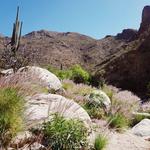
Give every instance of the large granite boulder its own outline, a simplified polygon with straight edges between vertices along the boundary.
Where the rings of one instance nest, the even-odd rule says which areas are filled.
[[[36,80],[33,82],[37,82],[38,84],[38,82],[44,86],[50,89],[58,90],[61,89],[62,85],[59,79],[52,73],[45,69],[35,66],[29,66],[21,68],[20,68],[17,73],[17,74],[20,73],[20,74],[22,73],[24,75],[28,75],[24,77],[29,77],[29,80],[31,76],[31,79]]]
[[[48,121],[50,121],[52,118],[52,114],[57,113],[61,114],[63,116],[67,119],[68,118],[74,119],[78,119],[82,121],[87,128],[89,133],[89,135],[87,138],[87,140],[91,143],[88,145],[92,144],[95,137],[95,135],[92,129],[92,123],[90,118],[86,111],[79,105],[75,102],[72,100],[66,99],[66,98],[59,95],[51,94],[37,94],[29,98],[28,96],[26,99],[26,103],[27,103],[25,115],[26,117],[26,124],[27,128],[26,129],[28,130],[32,128],[37,129],[35,128],[40,128],[42,123]],[[42,148],[44,149],[44,146],[40,144],[40,141],[37,141],[37,136],[28,131],[26,131],[18,134],[13,140],[10,146],[12,147],[10,148],[16,148],[16,147],[20,150],[34,150]]]
[[[27,125],[30,129],[30,127],[34,127],[34,125],[37,125],[43,122],[51,119],[51,115],[55,113],[59,113],[60,114],[66,118],[69,118],[78,119],[84,122],[85,126],[90,129],[91,124],[91,120],[89,116],[85,110],[82,107],[72,100],[67,99],[64,97],[59,95],[51,94],[38,94],[30,98],[29,96],[27,99],[27,109],[26,113],[27,119]]]

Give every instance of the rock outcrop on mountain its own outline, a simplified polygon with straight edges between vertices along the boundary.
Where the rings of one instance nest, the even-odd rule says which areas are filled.
[[[102,64],[96,65],[96,70],[98,70],[96,74],[97,77],[100,77],[101,71],[101,70],[105,70],[105,75],[104,75],[108,82],[122,88],[129,89],[139,94],[142,93],[143,95],[143,91],[146,92],[148,83],[150,82],[150,54],[150,28],[149,30],[150,24],[150,16],[148,12],[150,12],[150,7],[146,6],[143,11],[142,20],[142,22],[140,28],[138,32],[139,33],[135,40],[129,42],[124,45],[118,52],[114,54],[114,57],[105,63],[100,63]]]
[[[116,38],[121,40],[132,41],[136,38],[138,33],[137,30],[131,29],[124,29],[122,32],[122,33],[117,34]]]
[[[63,65],[63,69],[67,68],[75,64],[80,64],[95,75],[95,81],[101,79],[102,73],[105,78],[107,82],[124,89],[128,89],[139,94],[144,91],[145,93],[147,85],[150,80],[150,41],[150,29],[149,31],[150,23],[150,6],[146,6],[143,10],[142,16],[142,20],[140,28],[138,31],[131,29],[126,29],[121,33],[116,36],[107,36],[101,40],[97,40],[92,38],[88,36],[82,35],[78,33],[68,32],[64,33],[45,31],[47,30],[35,31],[23,36],[21,43],[20,50],[24,52],[29,59],[29,65],[36,65],[45,66],[50,65],[59,68]],[[5,44],[9,42],[9,38],[0,37],[0,49],[3,50]]]
[[[142,20],[141,25],[139,31],[140,34],[144,32],[145,31],[147,31],[150,25],[150,6],[145,6],[142,13]]]

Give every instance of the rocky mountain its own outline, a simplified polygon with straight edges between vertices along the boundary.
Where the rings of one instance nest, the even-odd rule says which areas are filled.
[[[146,90],[147,85],[150,80],[150,33],[149,29],[150,23],[150,5],[143,8],[142,19],[141,25],[139,30],[130,29],[126,29],[121,33],[120,33],[115,36],[106,36],[105,38],[98,40],[92,38],[88,36],[82,35],[78,33],[68,32],[66,33],[52,32],[44,30],[38,31],[34,31],[22,37],[20,49],[22,52],[26,53],[26,55],[29,59],[29,63],[38,65],[43,66],[51,65],[60,68],[61,64],[65,68],[72,66],[74,64],[80,64],[95,75],[95,77],[98,81],[103,75],[107,82],[119,87],[126,89],[129,89],[139,94]],[[0,36],[0,49],[4,49],[4,45],[11,39]]]
[[[143,10],[142,16],[142,20],[140,28],[137,34],[137,36],[135,36],[135,39],[125,44],[118,52],[114,54],[114,58],[110,59],[105,63],[101,63],[97,65],[96,66],[95,70],[97,70],[96,76],[100,78],[101,70],[105,69],[105,75],[104,75],[108,82],[109,82],[119,87],[126,88],[124,89],[129,89],[141,95],[141,93],[145,92],[147,88],[147,86],[150,80],[150,29],[150,6],[146,6]]]

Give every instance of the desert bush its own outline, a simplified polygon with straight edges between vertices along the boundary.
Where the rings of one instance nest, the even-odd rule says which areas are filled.
[[[85,103],[83,107],[85,108],[88,113],[92,118],[99,119],[104,118],[104,117],[107,113],[111,104],[109,97],[102,91],[100,90],[93,90],[87,97]]]
[[[128,127],[129,121],[124,115],[120,113],[117,113],[115,114],[110,115],[108,120],[109,126],[109,127],[117,129],[115,130],[117,131],[123,131],[121,130],[127,127]]]
[[[42,131],[44,136],[43,140],[45,145],[49,147],[53,150],[73,150],[71,149],[78,150],[82,148],[87,146],[87,130],[82,122],[78,120],[69,119],[65,119],[65,118],[55,113],[51,121],[48,122],[43,124],[43,128]]]
[[[97,150],[103,150],[106,146],[108,142],[107,138],[105,136],[99,135],[98,135],[95,140],[94,145],[94,149]]]
[[[150,118],[149,116],[146,116],[143,114],[144,115],[140,114],[136,114],[134,115],[133,116],[131,120],[130,118],[130,126],[133,127],[134,126],[144,119],[148,118],[149,120]]]
[[[101,70],[98,72],[91,75],[90,81],[91,85],[96,87],[99,88],[103,88],[103,86],[104,86],[106,82],[105,77],[105,72],[106,74],[105,70],[101,69],[103,70]]]
[[[72,73],[71,79],[76,83],[89,83],[90,77],[89,73],[83,69],[80,65],[76,65],[74,66],[70,69]]]
[[[61,70],[57,69],[50,66],[47,67],[48,70],[56,75],[58,78],[63,80],[64,79],[70,79],[72,80],[76,83],[87,83],[85,84],[89,83],[90,79],[90,74],[79,65],[76,65],[70,68],[71,69]]]
[[[102,88],[101,87],[102,91],[104,91],[110,99],[111,101],[113,97],[113,95],[114,95],[119,92],[119,89],[111,85],[104,84]]]
[[[105,114],[104,110],[100,107],[95,106],[85,103],[82,107],[84,108],[92,119],[100,119],[105,118]]]
[[[66,79],[70,79],[72,75],[72,73],[69,69],[67,70],[61,70],[54,68],[50,66],[48,66],[47,69],[51,72],[55,74],[58,78],[62,80]]]
[[[69,70],[60,70],[57,72],[57,76],[61,79],[63,80],[64,79],[70,79],[72,75],[72,72]]]
[[[141,111],[146,113],[150,113],[150,102],[146,102],[142,104],[141,108],[142,110]]]
[[[0,91],[0,145],[2,145],[2,147],[6,148],[9,144],[12,138],[22,129],[23,125],[23,118],[24,102],[23,97],[19,94],[17,89],[10,87],[6,87],[8,88],[1,88]]]
[[[71,80],[63,80],[62,83],[64,90],[65,88],[65,93],[62,95],[70,99],[72,99],[78,103],[87,111],[90,116],[90,117],[99,119],[104,117],[105,112],[103,111],[105,110],[101,109],[103,108],[96,105],[94,105],[88,102],[88,97],[92,92],[96,90],[96,88],[89,86],[91,85],[81,84],[77,84],[75,83]]]
[[[66,91],[64,95],[62,96],[68,97],[66,98],[72,99],[78,103],[83,104],[86,100],[86,96],[90,94],[95,88],[94,88],[90,86],[85,84],[80,84],[82,83],[78,84],[75,83],[71,80],[63,80],[62,83],[63,87],[65,90]]]
[[[112,101],[112,105],[110,110],[111,114],[116,114],[114,113],[118,112],[122,114],[127,118],[131,119],[132,118],[132,114],[133,112],[137,112],[140,108],[140,102],[141,104],[140,98],[135,95],[132,93],[128,91],[119,91],[119,92],[113,95]]]
[[[103,117],[104,112],[102,108],[100,107],[95,106],[88,104],[87,97],[92,91],[96,89],[96,88],[90,86],[85,84],[75,84],[73,81],[69,80],[63,80],[62,83],[63,87],[65,90],[65,92],[63,96],[68,97],[66,98],[72,99],[78,103],[87,111],[90,116],[90,117],[99,119]]]
[[[137,112],[140,108],[140,98],[136,96],[132,93],[128,91],[118,91],[114,93],[112,97],[112,104],[109,112],[108,119],[109,117],[108,122],[110,122],[109,126],[113,128],[115,128],[119,131],[121,131],[121,129],[126,127],[131,124],[134,120],[133,116],[133,112]],[[135,119],[136,121],[136,118]]]

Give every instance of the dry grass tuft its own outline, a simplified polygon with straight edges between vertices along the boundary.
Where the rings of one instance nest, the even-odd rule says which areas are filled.
[[[142,112],[149,113],[150,113],[150,102],[144,102],[146,103],[142,104]]]
[[[75,84],[73,81],[69,80],[63,80],[62,83],[63,87],[65,90],[65,92],[63,96],[65,96],[67,98],[72,99],[77,102],[77,103],[82,104],[86,101],[86,96],[92,92],[94,89],[95,91],[95,88],[91,86],[84,84]]]
[[[126,117],[131,118],[131,116],[133,112],[137,112],[140,108],[141,103],[140,98],[133,94],[132,92],[128,91],[119,91],[119,92],[113,95],[112,108],[112,113],[113,111],[115,112],[117,111],[118,113],[118,111],[125,115]]]

